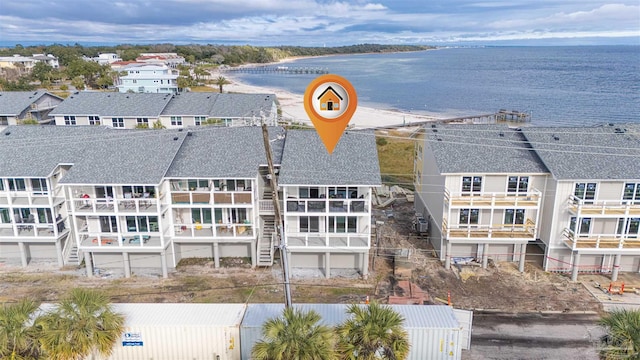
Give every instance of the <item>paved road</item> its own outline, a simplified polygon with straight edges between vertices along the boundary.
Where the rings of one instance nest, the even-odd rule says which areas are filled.
[[[600,316],[580,314],[524,314],[520,315],[508,314],[474,313],[471,346],[471,350],[463,352],[463,360],[500,359],[508,360],[519,359],[576,359],[585,360],[598,359],[596,345],[598,338],[602,335],[602,331],[596,324]]]

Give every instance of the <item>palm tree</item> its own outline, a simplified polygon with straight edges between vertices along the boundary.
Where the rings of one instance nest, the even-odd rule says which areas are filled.
[[[68,297],[60,301],[53,310],[42,316],[41,321],[43,331],[40,341],[43,348],[48,354],[50,359],[59,360],[70,360],[81,359],[96,353],[107,356],[112,353],[113,347],[120,337],[124,330],[124,316],[115,312],[111,308],[108,297],[98,290],[76,288],[71,291]]]
[[[337,359],[334,349],[335,341],[335,335],[330,327],[318,323],[321,319],[319,314],[312,310],[308,312],[292,308],[285,308],[282,317],[270,319],[264,323],[262,331],[264,340],[258,341],[252,349],[252,359],[263,360],[286,360],[290,359],[303,360],[324,360]]]
[[[223,93],[223,86],[230,83],[225,77],[221,76],[220,76],[216,79],[215,84],[219,86],[219,92],[222,93]]]
[[[407,333],[402,326],[404,318],[391,308],[373,302],[367,306],[362,306],[355,304],[349,306],[347,313],[352,316],[337,327],[338,341],[337,349],[340,355],[340,359],[359,360],[385,359],[394,360],[401,360],[407,358],[410,346]]]
[[[9,305],[4,304],[0,310],[0,358],[16,360],[27,359],[37,359],[41,353],[38,341],[40,330],[38,326],[34,324],[34,315],[39,306],[35,301],[29,300],[24,300],[17,303]]]
[[[601,357],[605,359],[640,359],[640,310],[633,310],[619,309],[611,312],[600,320],[600,325],[605,327],[607,334],[602,338],[603,348],[601,351]]]

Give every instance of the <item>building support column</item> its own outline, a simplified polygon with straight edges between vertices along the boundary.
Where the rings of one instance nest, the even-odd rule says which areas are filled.
[[[93,275],[93,265],[91,259],[91,253],[89,252],[84,252],[84,259],[87,275],[87,277],[92,277]]]
[[[369,264],[369,256],[368,252],[363,252],[362,254],[361,252],[362,262],[362,271],[363,279],[366,280],[368,279],[369,273],[369,268],[368,270]]]
[[[64,260],[63,256],[61,243],[61,239],[57,239],[55,243],[56,251],[57,258],[60,269],[61,268],[64,266]],[[67,241],[72,241],[69,239],[67,239]]]
[[[219,269],[220,265],[219,248],[219,244],[216,242],[214,242],[213,247],[213,248],[214,267]]]
[[[450,269],[451,261],[451,248],[452,246],[450,241],[449,240],[445,240],[446,242],[445,249],[445,269],[448,270]]]
[[[257,241],[255,242],[251,242],[250,245],[251,259],[252,269],[255,269],[257,265]]]
[[[21,263],[23,267],[27,267],[28,265],[28,261],[27,250],[25,245],[24,242],[18,242],[19,250],[21,258]]]
[[[488,244],[483,244],[482,261],[482,268],[485,269],[488,267],[488,261],[489,249],[490,245]]]
[[[614,261],[611,278],[612,281],[617,281],[618,276],[620,267],[621,259],[621,254],[616,254],[614,260]]]
[[[527,244],[525,243],[521,245],[519,263],[519,272],[523,273],[525,269],[526,254]]]
[[[125,252],[121,255],[123,255],[124,268],[124,272],[125,278],[130,278],[131,276],[131,270],[129,253]]]
[[[580,255],[577,251],[576,253],[574,253],[572,269],[571,281],[573,282],[577,282],[578,272],[579,269]]]
[[[168,278],[167,262],[166,257],[166,252],[162,251],[160,254],[161,265],[162,273],[163,278]]]
[[[325,276],[326,278],[330,278],[330,271],[331,263],[330,265],[331,259],[330,261],[331,257],[330,252],[325,252]]]

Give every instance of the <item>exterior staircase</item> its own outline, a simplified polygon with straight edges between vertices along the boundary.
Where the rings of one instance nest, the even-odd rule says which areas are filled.
[[[77,246],[75,239],[73,228],[71,228],[67,234],[65,242],[65,246],[63,250],[64,261],[64,265],[80,265],[82,260],[81,255]]]
[[[257,247],[258,259],[257,266],[273,266],[274,255],[275,223],[275,216],[262,216],[262,228],[261,233],[258,239]]]

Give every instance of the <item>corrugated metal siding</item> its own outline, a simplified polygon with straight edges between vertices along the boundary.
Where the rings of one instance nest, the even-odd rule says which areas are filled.
[[[456,319],[452,308],[445,306],[391,305],[391,307],[405,318],[405,328],[408,332],[411,345],[409,359],[413,360],[436,359],[460,359],[462,346],[461,335],[461,327]],[[284,306],[280,304],[249,304],[240,328],[242,360],[250,360],[251,347],[262,338],[261,327],[266,320],[280,315]],[[296,304],[295,306],[306,311],[313,309],[321,315],[323,324],[334,326],[344,321],[347,317],[346,312],[348,305],[344,304]]]
[[[122,346],[122,338],[114,348],[114,352],[109,359],[128,360],[174,360],[178,359],[195,360],[218,360],[217,354],[220,360],[240,360],[240,334],[239,329],[246,306],[242,304],[114,304],[115,310],[126,315],[126,333],[138,333],[142,336],[143,346]]]

